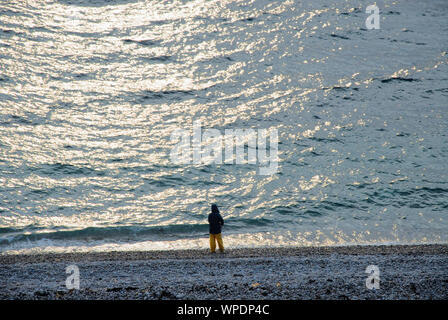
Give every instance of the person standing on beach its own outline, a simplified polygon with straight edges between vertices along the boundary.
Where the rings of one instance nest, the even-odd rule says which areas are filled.
[[[224,248],[223,241],[221,235],[221,231],[223,224],[224,226],[224,221],[220,213],[216,204],[212,204],[211,208],[211,212],[208,217],[209,226],[210,240],[210,245],[211,253],[215,253],[216,247],[216,242],[218,242],[218,244],[220,252],[224,252]]]

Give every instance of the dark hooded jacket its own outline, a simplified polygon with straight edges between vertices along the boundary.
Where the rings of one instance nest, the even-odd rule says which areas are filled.
[[[224,224],[224,221],[222,217],[219,212],[218,208],[214,203],[211,208],[212,212],[210,213],[208,217],[209,227],[209,233],[212,234],[217,234],[221,233],[221,228]]]

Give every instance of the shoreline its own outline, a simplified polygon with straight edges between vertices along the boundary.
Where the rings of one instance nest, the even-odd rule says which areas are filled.
[[[232,299],[274,300],[331,299],[448,299],[448,244],[432,244],[428,245],[401,245],[271,248],[230,249],[225,254],[211,254],[206,250],[194,250],[111,252],[0,255],[0,299],[44,299],[48,300],[83,299],[95,300],[108,299],[156,300],[161,299],[203,300]],[[66,267],[75,264],[80,270],[80,289],[67,289],[66,284]],[[366,287],[366,266],[377,265],[380,272],[380,288],[372,290]]]
[[[217,253],[217,256],[224,258],[245,258],[268,257],[303,256],[310,255],[324,255],[335,254],[356,255],[395,254],[393,253],[408,254],[448,254],[448,244],[416,244],[408,245],[404,244],[396,245],[358,245],[336,246],[316,246],[294,247],[270,247],[226,249],[224,254]],[[54,262],[58,262],[65,261],[70,262],[93,261],[115,261],[119,260],[128,261],[147,260],[170,259],[195,259],[207,257],[209,254],[209,249],[177,249],[175,250],[122,251],[76,252],[48,253],[38,253],[0,254],[0,264]]]

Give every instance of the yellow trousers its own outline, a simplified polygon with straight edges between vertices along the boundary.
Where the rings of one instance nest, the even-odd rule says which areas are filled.
[[[222,253],[224,251],[224,247],[223,242],[221,235],[221,233],[217,234],[210,234],[210,248],[212,253],[214,253],[216,249],[216,242],[218,242],[219,249]]]

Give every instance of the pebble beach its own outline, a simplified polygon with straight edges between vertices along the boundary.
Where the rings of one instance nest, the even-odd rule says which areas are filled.
[[[205,250],[187,250],[128,252],[116,252],[0,255],[0,299],[26,300],[43,299],[49,300],[82,299],[94,300],[113,299],[148,300],[199,299],[252,299],[287,300],[330,299],[346,300],[369,299],[448,299],[448,244],[434,245],[411,245],[275,248],[231,249],[222,254],[211,254]],[[66,267],[73,264],[79,268],[80,280],[80,290],[66,288]],[[371,265],[377,266],[379,271],[379,289],[369,289],[366,285],[367,277],[366,268]]]

